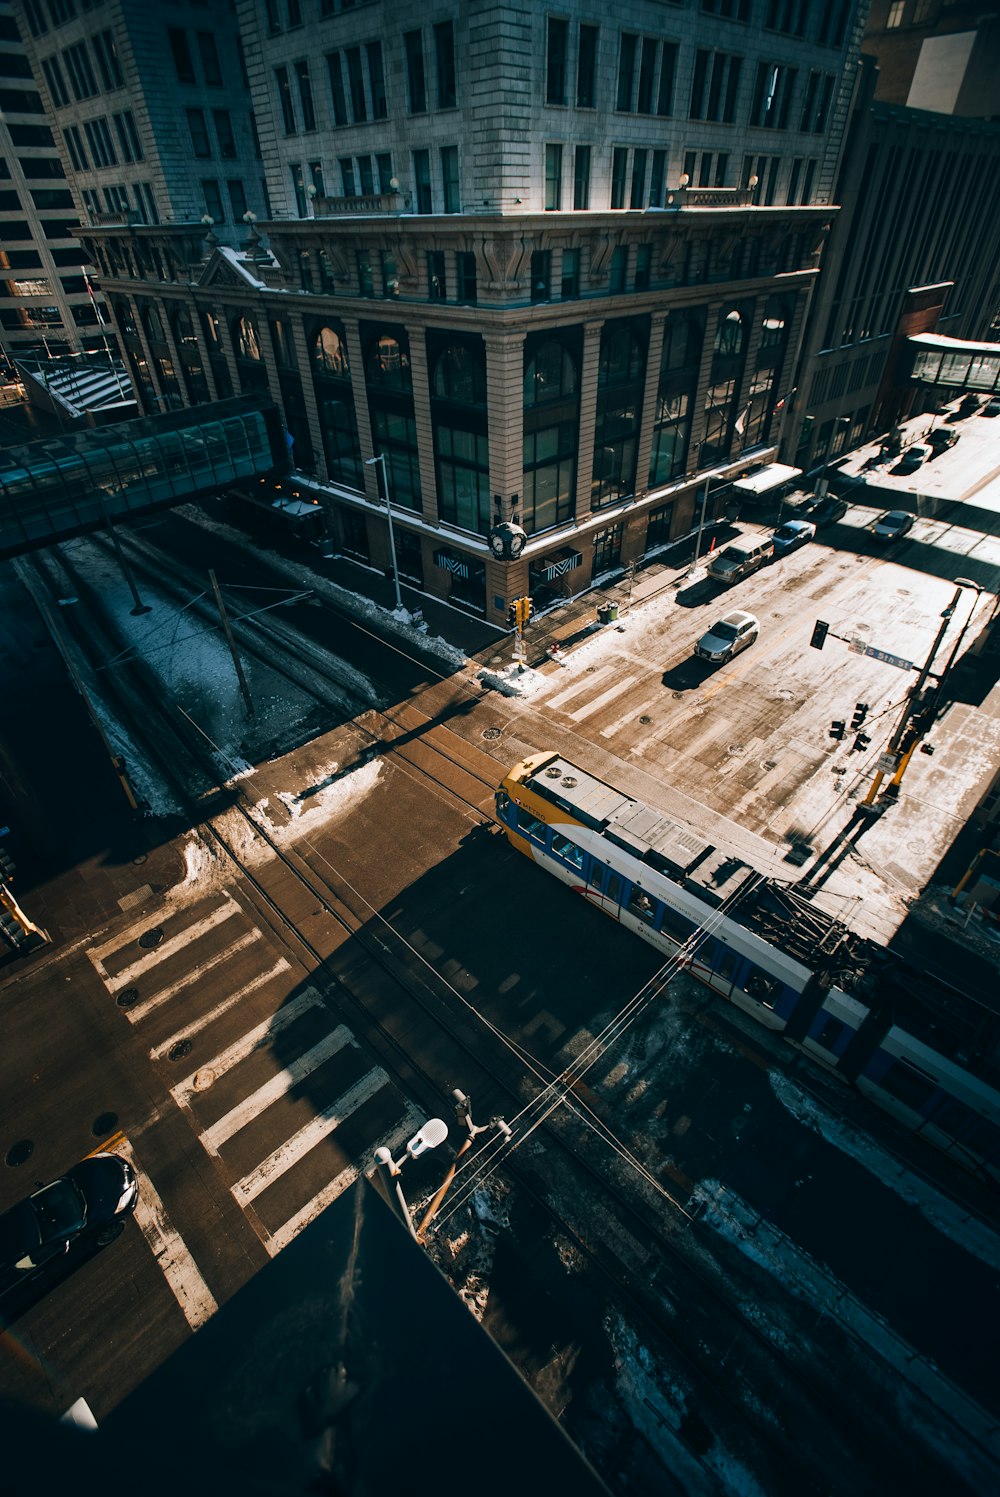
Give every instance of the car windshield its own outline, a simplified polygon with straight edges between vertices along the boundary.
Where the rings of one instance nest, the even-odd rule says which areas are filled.
[[[727,642],[736,638],[738,632],[737,627],[727,621],[722,621],[714,626],[710,632],[714,638]]]
[[[31,1197],[31,1202],[38,1225],[41,1241],[45,1243],[74,1233],[84,1225],[86,1220],[86,1204],[81,1193],[71,1180],[62,1179],[54,1182]]]
[[[881,523],[887,526],[896,527],[905,521],[906,517],[903,512],[888,512],[882,518]]]
[[[795,526],[789,524],[781,526],[775,533],[775,540],[784,541],[796,538],[798,531]]]

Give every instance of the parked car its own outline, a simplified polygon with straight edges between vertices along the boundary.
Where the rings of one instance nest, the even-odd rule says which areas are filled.
[[[783,556],[805,544],[816,536],[816,527],[813,522],[802,520],[791,520],[782,524],[774,533],[772,537],[775,557]]]
[[[936,427],[927,434],[926,440],[935,452],[943,451],[957,443],[960,437],[960,433],[949,427]]]
[[[747,612],[737,610],[728,614],[713,626],[695,645],[695,653],[699,658],[715,663],[724,663],[754,642],[759,634],[759,622],[755,616]]]
[[[713,554],[707,568],[708,575],[714,579],[730,585],[751,574],[774,557],[774,547],[770,537],[758,540],[749,537],[730,545]]]
[[[60,1178],[38,1190],[0,1216],[0,1294],[32,1279],[51,1261],[68,1252],[73,1243],[85,1239],[98,1248],[109,1244],[123,1229],[126,1218],[134,1212],[138,1195],[138,1184],[131,1165],[115,1153],[99,1152],[81,1161]]]
[[[931,448],[917,443],[908,447],[899,460],[895,471],[908,474],[916,471],[931,454]]]
[[[979,414],[989,417],[994,417],[1000,415],[1000,398],[991,398]]]
[[[832,495],[828,495],[818,503],[816,507],[812,510],[810,518],[817,528],[822,528],[838,521],[846,515],[849,507],[847,501]]]
[[[891,541],[900,539],[910,531],[914,523],[914,516],[904,511],[895,510],[886,512],[875,521],[872,527],[873,534],[878,540]]]

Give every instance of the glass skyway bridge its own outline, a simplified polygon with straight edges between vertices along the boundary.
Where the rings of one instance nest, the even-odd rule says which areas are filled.
[[[975,392],[1000,393],[1000,344],[967,341],[929,333],[909,336],[907,342],[913,354],[912,379],[924,385]]]
[[[0,451],[0,559],[26,553],[92,530],[126,516],[136,516],[218,491],[236,481],[286,473],[290,467],[289,445],[280,408],[266,397],[247,396],[136,419],[119,425],[71,432]]]

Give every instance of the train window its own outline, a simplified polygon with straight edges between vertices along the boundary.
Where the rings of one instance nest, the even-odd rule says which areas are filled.
[[[938,1107],[929,1114],[928,1122],[952,1138],[960,1138],[976,1115],[967,1106],[947,1096]]]
[[[605,870],[604,866],[595,860],[592,864],[589,881],[592,886],[596,888],[600,888],[603,882],[603,878]]]
[[[546,825],[524,809],[518,808],[517,813],[517,825],[518,829],[534,839],[544,844],[546,840]]]
[[[662,920],[660,928],[673,939],[683,943],[695,928],[691,921],[668,907],[664,907]]]
[[[832,1016],[820,1014],[820,1017],[823,1021],[817,1033],[811,1036],[817,1044],[831,1052],[835,1052],[838,1044],[847,1029],[846,1025],[840,1020]]]
[[[582,869],[584,857],[583,850],[575,844],[559,834],[554,833],[552,839],[552,849],[556,856],[578,869]]]
[[[724,979],[731,979],[735,969],[737,958],[736,952],[721,947],[722,953],[721,957],[714,969],[716,975]]]
[[[653,900],[638,886],[633,886],[628,901],[628,908],[630,912],[648,924],[652,925],[656,912],[656,906]]]
[[[778,979],[764,972],[760,969],[752,967],[742,987],[747,995],[759,1001],[764,1007],[773,1008],[780,991],[780,983]]]
[[[882,1077],[879,1084],[887,1092],[912,1110],[919,1111],[925,1106],[936,1087],[936,1081],[905,1060],[896,1059]]]
[[[621,902],[621,879],[617,874],[611,873],[609,875],[605,892],[607,898],[617,903]]]

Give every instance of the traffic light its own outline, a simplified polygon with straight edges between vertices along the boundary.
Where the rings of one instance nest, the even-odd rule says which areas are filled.
[[[526,597],[522,600],[524,605],[524,623],[527,623],[532,617],[534,612],[532,598]]]
[[[869,708],[867,703],[857,702],[851,721],[851,728],[856,731],[862,726],[867,716]]]
[[[851,752],[862,752],[867,749],[871,741],[870,736],[860,731],[855,737]]]
[[[846,723],[842,720],[834,720],[831,724],[829,731],[829,736],[834,739],[838,740],[842,740],[845,735]]]
[[[829,629],[829,625],[825,621],[817,620],[815,624],[810,642],[810,646],[822,651]]]
[[[519,622],[519,618],[517,600],[509,605],[507,615],[507,623],[508,627],[513,628],[517,626]]]

